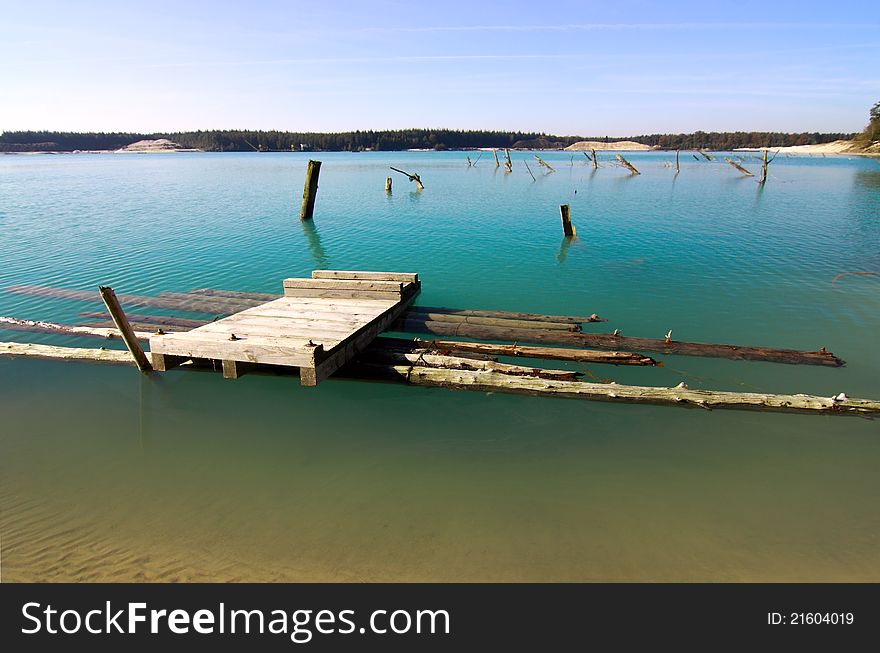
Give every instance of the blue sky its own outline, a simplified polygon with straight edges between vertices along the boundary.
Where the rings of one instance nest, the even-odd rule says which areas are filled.
[[[184,2],[0,0],[0,130],[20,129],[162,131],[233,128],[329,131],[415,127],[533,130],[560,134],[611,135],[707,130],[858,131],[866,124],[868,109],[880,96],[880,2],[750,1],[701,2],[437,1]]]

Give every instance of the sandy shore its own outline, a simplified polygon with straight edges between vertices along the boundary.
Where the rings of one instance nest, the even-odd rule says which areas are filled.
[[[811,155],[818,154],[850,154],[859,155],[878,154],[870,149],[864,150],[860,149],[857,144],[849,140],[839,140],[834,142],[808,145],[762,148],[737,148],[733,151],[739,151],[758,152],[768,149],[774,152],[778,151],[782,153],[793,154]]]
[[[646,151],[654,149],[650,146],[632,141],[605,142],[595,141],[579,141],[565,148],[566,151],[588,151],[592,149],[599,151]]]

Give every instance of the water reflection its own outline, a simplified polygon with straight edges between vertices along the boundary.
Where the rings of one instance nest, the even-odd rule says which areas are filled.
[[[318,268],[325,268],[329,262],[321,242],[320,237],[316,228],[313,220],[305,220],[301,222],[303,230],[307,238],[309,248],[315,263]]]

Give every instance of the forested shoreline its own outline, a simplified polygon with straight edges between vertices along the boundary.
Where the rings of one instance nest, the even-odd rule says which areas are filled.
[[[698,149],[727,150],[740,147],[775,147],[824,143],[854,137],[853,133],[713,132],[698,131],[687,134],[653,134],[627,137],[561,136],[529,132],[455,130],[407,129],[403,130],[376,131],[372,130],[334,133],[239,130],[221,130],[161,133],[20,131],[8,131],[0,134],[0,152],[21,152],[95,150],[116,150],[139,140],[166,138],[185,147],[215,152],[230,151],[396,151],[411,149],[472,149],[486,147],[522,149],[560,149],[582,140],[605,142],[632,141],[664,149]]]

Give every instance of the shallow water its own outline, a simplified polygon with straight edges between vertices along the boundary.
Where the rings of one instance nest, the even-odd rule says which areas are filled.
[[[456,392],[331,379],[316,389],[301,388],[295,377],[248,375],[233,383],[214,373],[177,370],[147,381],[131,369],[74,363],[0,360],[0,527],[3,580],[880,580],[880,422],[854,418],[687,410]],[[0,286],[35,284],[87,289],[106,283],[123,293],[148,294],[204,287],[279,292],[282,277],[307,275],[316,268],[418,271],[423,281],[421,304],[608,316],[598,330],[620,328],[624,335],[660,337],[673,328],[675,339],[830,350],[848,362],[842,369],[664,356],[665,368],[633,369],[591,366],[587,372],[624,383],[744,390],[880,397],[880,277],[838,274],[880,270],[880,164],[863,158],[778,157],[764,190],[725,164],[683,158],[677,177],[664,152],[626,155],[644,174],[632,178],[600,152],[604,167],[594,173],[581,153],[541,153],[557,172],[531,181],[518,152],[511,176],[496,170],[490,154],[468,169],[463,153],[320,153],[323,163],[314,226],[297,220],[307,154],[60,155],[0,157]],[[96,304],[0,292],[0,314],[73,323]],[[2,340],[95,346],[93,340],[2,331]],[[562,241],[557,209],[568,202],[580,238],[569,247]],[[427,189],[420,194],[388,165],[420,172]],[[395,175],[393,195],[384,194],[384,178]]]

